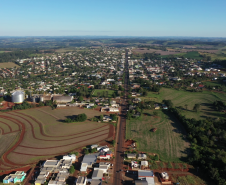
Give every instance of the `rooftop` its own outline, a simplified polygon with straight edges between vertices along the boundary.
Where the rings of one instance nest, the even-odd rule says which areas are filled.
[[[143,170],[138,170],[138,177],[153,177],[154,175],[153,171]]]

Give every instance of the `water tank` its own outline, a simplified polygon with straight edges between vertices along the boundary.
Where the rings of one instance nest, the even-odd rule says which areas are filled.
[[[25,95],[24,91],[18,90],[12,93],[12,102],[17,104],[22,103],[23,103],[25,96]]]

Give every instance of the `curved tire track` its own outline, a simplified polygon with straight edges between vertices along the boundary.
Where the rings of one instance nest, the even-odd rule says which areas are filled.
[[[9,160],[8,160],[7,156],[15,149],[17,148],[22,141],[24,137],[25,133],[25,125],[21,122],[20,121],[10,117],[6,116],[0,115],[0,117],[5,118],[8,120],[12,121],[19,125],[21,125],[21,133],[18,141],[6,152],[2,155],[2,158],[5,163],[7,163],[7,167],[8,165],[17,166],[21,166],[21,164],[14,163]],[[6,166],[4,163],[0,162],[0,164],[2,164]]]
[[[10,130],[10,132],[12,132],[12,128],[9,124],[2,121],[0,121],[0,123],[4,124],[8,126]]]
[[[29,123],[32,129],[32,134],[35,139],[45,141],[64,141],[73,139],[84,136],[79,134],[88,134],[89,132],[97,130],[101,128],[107,127],[109,125],[104,125],[103,127],[99,127],[94,129],[82,132],[81,132],[78,134],[75,133],[75,134],[68,135],[66,136],[62,136],[63,137],[75,136],[73,135],[77,134],[75,135],[79,135],[81,136],[76,136],[71,138],[56,140],[50,140],[37,138],[35,135],[34,128],[33,124],[28,120],[25,118],[18,115],[16,115],[17,116]],[[47,135],[43,132],[43,128],[41,129],[40,130],[41,135],[46,137],[50,137],[54,138],[53,137],[57,138],[61,136],[58,136],[51,136]],[[12,113],[10,114],[16,116],[13,114]]]

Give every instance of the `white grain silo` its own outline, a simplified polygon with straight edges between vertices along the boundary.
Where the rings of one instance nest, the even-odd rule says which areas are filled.
[[[12,102],[16,104],[18,104],[23,103],[25,96],[25,95],[24,91],[18,90],[16,92],[15,90],[12,94]]]

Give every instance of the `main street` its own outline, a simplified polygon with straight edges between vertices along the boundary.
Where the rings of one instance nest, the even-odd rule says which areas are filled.
[[[117,133],[116,146],[115,160],[114,175],[114,185],[118,185],[123,184],[122,177],[122,172],[124,157],[124,148],[126,129],[126,121],[127,105],[127,101],[128,83],[128,52],[126,49],[125,62],[125,66],[124,70],[125,74],[124,79],[124,92],[125,94],[121,102],[121,108],[120,121],[118,125]]]

